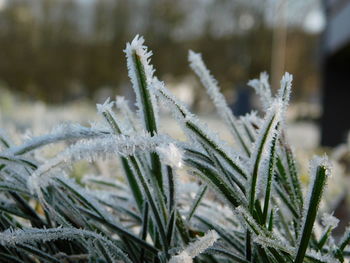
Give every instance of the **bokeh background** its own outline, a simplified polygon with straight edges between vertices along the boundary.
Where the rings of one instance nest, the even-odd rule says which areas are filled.
[[[279,80],[285,70],[294,74],[294,99],[309,102],[319,100],[320,72],[320,35],[325,26],[325,18],[320,0],[297,1],[263,0],[177,0],[8,0],[0,0],[0,75],[1,85],[25,98],[58,104],[84,98],[96,100],[101,92],[127,94],[129,89],[123,50],[126,42],[131,40],[137,34],[142,34],[155,54],[153,61],[159,77],[175,84],[191,81],[192,75],[187,64],[187,53],[189,49],[201,52],[231,102],[235,90],[244,87],[249,79],[257,77],[261,71],[269,71],[274,86],[278,85]]]

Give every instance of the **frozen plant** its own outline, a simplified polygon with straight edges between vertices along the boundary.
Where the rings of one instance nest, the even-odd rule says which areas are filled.
[[[274,96],[268,81],[268,75],[264,72],[259,79],[248,82],[261,98],[265,113],[261,116],[254,112],[245,116],[237,117],[233,115],[220,91],[219,85],[205,65],[201,55],[190,51],[189,56],[190,66],[198,76],[222,119],[227,125],[235,142],[234,147],[223,141],[168,91],[164,83],[155,77],[155,71],[150,62],[151,52],[147,50],[142,37],[137,36],[126,47],[125,51],[130,79],[136,95],[137,113],[132,112],[124,98],[118,97],[116,101],[108,100],[97,108],[102,121],[89,127],[72,124],[59,126],[47,135],[32,138],[21,145],[15,145],[2,129],[0,135],[0,262],[109,262],[172,262],[218,262],[261,263],[344,262],[349,259],[350,231],[346,231],[338,241],[332,238],[332,230],[337,227],[338,220],[332,216],[333,210],[319,216],[318,209],[331,169],[327,157],[315,157],[310,163],[310,183],[307,190],[302,188],[293,152],[285,138],[285,113],[288,106],[293,76],[287,73],[282,78],[280,87]],[[159,103],[165,103],[188,137],[184,142],[160,132]],[[103,178],[95,162],[106,158],[117,163],[123,177]],[[85,160],[91,163],[88,173],[78,180],[69,175],[73,162]],[[37,158],[42,148],[63,141],[67,147],[52,158]],[[188,172],[189,180],[181,182],[178,173]]]

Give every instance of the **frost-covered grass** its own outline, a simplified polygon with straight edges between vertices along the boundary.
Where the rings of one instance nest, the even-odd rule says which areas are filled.
[[[218,84],[204,64],[200,55],[190,51],[189,56],[190,65],[201,81],[232,137],[228,143],[223,141],[169,92],[165,85],[154,76],[154,70],[150,63],[151,54],[144,45],[142,38],[136,37],[125,49],[129,74],[137,99],[137,113],[133,112],[122,98],[96,106],[102,121],[93,123],[89,127],[76,124],[64,124],[53,130],[49,134],[29,139],[18,145],[13,143],[10,136],[3,130],[0,135],[0,262],[214,262],[280,262],[344,262],[349,254],[350,231],[346,231],[341,239],[336,242],[331,235],[339,221],[331,215],[317,213],[331,168],[327,157],[316,157],[310,162],[308,187],[302,186],[293,151],[286,140],[285,120],[292,84],[292,76],[286,72],[281,81],[281,86],[275,96],[271,90],[266,73],[249,83],[261,97],[264,110],[264,117],[254,113],[238,117],[232,114],[219,90]],[[166,107],[183,130],[187,140],[180,140],[163,133],[160,127],[162,121],[158,114],[161,107]],[[72,165],[84,159],[91,163],[85,175],[78,180],[70,176]],[[63,142],[67,145],[60,152],[49,158],[41,153],[47,146]],[[115,163],[108,172],[115,174],[107,179],[99,164],[100,159]],[[191,179],[182,179],[185,172]]]

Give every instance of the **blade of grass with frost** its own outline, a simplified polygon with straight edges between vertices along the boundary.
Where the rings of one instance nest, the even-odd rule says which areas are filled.
[[[285,150],[286,158],[289,171],[290,178],[291,184],[293,188],[293,194],[296,198],[297,205],[301,212],[303,205],[303,196],[302,194],[300,181],[297,174],[297,171],[295,163],[295,159],[293,155],[293,153],[291,149],[287,143],[283,142],[283,146]],[[287,105],[290,99],[290,95],[291,91],[293,76],[287,72],[283,75],[283,76],[280,83],[281,88],[278,91],[277,97],[281,99],[285,106]]]
[[[12,144],[6,133],[5,133],[3,129],[0,129],[0,145],[1,145],[5,148],[10,148],[10,147]]]
[[[259,179],[259,173],[264,172],[269,169],[263,169],[269,167],[263,167],[264,159],[269,159],[272,157],[270,152],[268,150],[271,146],[274,140],[278,135],[278,126],[282,118],[282,105],[279,101],[275,101],[270,108],[269,112],[266,116],[264,121],[264,125],[260,128],[258,137],[255,143],[253,154],[250,161],[251,165],[251,177],[250,181],[248,185],[249,189],[248,195],[249,205],[249,211],[253,214],[255,200],[257,192],[257,183]],[[260,178],[264,187],[266,184],[266,178]]]
[[[312,182],[310,184],[309,195],[306,201],[304,211],[304,221],[301,227],[301,233],[296,257],[293,263],[301,263],[303,262],[308,245],[312,232],[313,227],[316,217],[318,208],[327,179],[330,173],[329,169],[330,169],[328,162],[326,158],[315,158],[311,163],[310,173],[313,178]]]
[[[271,192],[272,182],[275,170],[276,152],[275,153],[276,147],[277,135],[274,136],[272,140],[269,155],[269,163],[267,180],[266,185],[264,201],[263,212],[263,223],[265,224],[267,220],[269,209],[269,205],[271,196]],[[275,128],[278,129],[278,127]]]
[[[347,247],[350,243],[350,227],[347,227],[344,233],[340,239],[334,252],[333,252],[335,257],[341,262],[343,263],[344,261],[344,256],[346,255],[345,251],[346,245]],[[349,256],[349,253],[348,254]]]
[[[284,203],[295,219],[296,219],[300,218],[300,214],[298,214],[297,210],[294,206],[294,205],[290,200],[290,196],[284,191],[281,188],[278,184],[275,184],[274,189],[275,189],[275,193],[279,196],[281,201]]]
[[[194,51],[189,51],[188,59],[190,63],[190,66],[197,75],[202,83],[217,109],[217,111],[221,116],[223,120],[227,123],[230,128],[232,133],[237,140],[244,151],[249,157],[250,154],[249,149],[239,129],[236,119],[231,110],[228,106],[226,101],[223,95],[219,90],[218,83],[210,73],[203,61],[201,54],[193,52]]]
[[[324,213],[321,219],[322,224],[325,228],[317,244],[318,250],[322,250],[322,249],[330,239],[332,231],[338,226],[339,220],[337,218],[330,214]]]
[[[92,219],[103,224],[106,227],[119,234],[128,238],[139,245],[140,246],[151,252],[155,254],[156,254],[160,251],[158,249],[132,233],[120,226],[115,223],[109,221],[90,211],[86,209],[81,207],[80,210],[83,213],[87,215]]]
[[[196,210],[200,204],[201,201],[204,197],[208,187],[207,185],[202,185],[198,191],[195,197],[189,210],[188,214],[186,218],[186,221],[190,221]]]
[[[127,61],[128,73],[132,83],[136,96],[136,103],[139,111],[140,117],[144,124],[145,129],[152,135],[156,134],[158,129],[157,126],[157,107],[155,97],[151,86],[154,79],[154,71],[153,66],[149,64],[152,53],[147,51],[147,47],[143,45],[145,40],[142,37],[136,36],[131,43],[128,43],[125,50]],[[157,180],[159,188],[163,190],[163,182],[162,169],[159,157],[156,153],[151,153],[152,169]]]
[[[131,128],[134,131],[138,130],[137,129],[137,125],[135,119],[134,113],[130,108],[128,104],[128,102],[124,97],[118,96],[116,98],[116,103],[115,101],[116,106],[120,112],[122,116],[124,116],[125,121],[127,122],[127,126]]]
[[[195,218],[200,222],[209,228],[215,230],[220,236],[223,240],[224,240],[240,253],[244,256],[244,245],[235,235],[231,235],[231,233],[226,230],[217,223],[210,219],[200,215],[195,215]]]
[[[247,201],[238,194],[239,192],[238,188],[233,187],[224,179],[218,174],[214,167],[210,167],[210,166],[195,160],[185,159],[184,161],[198,173],[195,174],[208,183],[222,196],[228,201],[228,203],[234,207],[241,205],[246,205]]]
[[[236,178],[236,176],[227,169],[226,168],[228,167],[224,167],[222,163],[219,159],[211,150],[207,145],[203,145],[203,147],[207,152],[208,155],[213,162],[213,166],[217,169],[217,171],[222,177],[226,179],[228,183],[230,183],[233,187],[238,186],[243,196],[244,195],[245,197],[245,189],[244,182],[241,182],[240,178]]]
[[[40,228],[46,226],[45,222],[43,220],[34,209],[30,206],[29,202],[16,192],[11,192],[13,191],[9,192],[10,195],[16,203],[19,209],[24,213],[28,214],[32,218],[30,221],[32,225],[32,226]]]
[[[21,244],[17,244],[16,247],[18,250],[23,252],[28,253],[35,256],[39,259],[43,260],[45,262],[56,263],[60,263],[61,261],[47,253],[44,252],[32,246],[28,245]]]
[[[12,156],[14,155],[9,155],[5,153],[6,154],[0,154],[0,166],[2,167],[0,170],[0,171],[6,167],[12,168],[11,167],[11,165],[14,165],[19,164],[24,165],[24,168],[29,168],[33,170],[37,169],[37,164],[36,164],[32,161],[22,157]]]
[[[339,244],[339,249],[342,251],[344,251],[346,247],[346,246],[350,244],[350,227],[347,227],[346,231],[345,232],[340,240],[338,246]]]
[[[8,230],[0,233],[0,245],[7,247],[15,247],[19,244],[34,244],[37,242],[47,242],[57,240],[78,240],[84,237],[91,239],[95,239],[99,240],[104,244],[106,248],[111,249],[109,250],[114,252],[112,254],[125,261],[125,262],[132,263],[129,258],[125,255],[123,251],[110,240],[102,235],[89,231],[80,229],[70,228],[52,228],[46,229],[34,228],[29,229],[21,229],[12,231]]]
[[[16,184],[12,183],[2,182],[0,182],[0,191],[7,192],[13,192],[19,194],[23,194],[27,196],[29,196],[31,195],[28,189],[24,188],[21,187]]]
[[[163,247],[167,254],[168,247],[166,235],[166,230],[165,223],[166,219],[164,213],[162,213],[162,208],[159,207],[155,201],[150,188],[149,184],[146,180],[142,172],[138,167],[137,163],[132,163],[133,167],[132,167],[136,174],[148,203],[149,203],[152,213],[154,217],[154,220],[159,231],[160,237]]]
[[[267,178],[260,178],[266,176],[261,174],[259,178],[259,176],[260,170],[267,170],[266,167],[261,167],[263,162],[265,158],[270,158],[270,156],[264,156],[264,151],[270,147],[274,137],[278,136],[278,131],[277,127],[279,123],[282,119],[282,108],[283,106],[280,101],[276,100],[271,106],[267,113],[265,118],[264,123],[260,129],[253,149],[250,164],[251,162],[251,175],[250,179],[248,183],[248,208],[251,214],[254,215],[254,206],[256,198],[257,191],[256,186],[257,186],[258,179],[260,179],[262,188],[266,188],[266,183]],[[251,235],[248,229],[247,231],[246,238],[246,259],[251,260],[252,253],[251,250]]]
[[[120,157],[121,159],[122,165],[130,188],[133,193],[133,196],[138,207],[139,211],[142,211],[143,198],[142,193],[136,179],[128,160],[124,157]],[[116,118],[110,108],[110,106],[106,107],[102,106],[98,107],[99,112],[103,115],[116,135],[118,135],[122,134],[122,131],[118,124]],[[104,105],[105,105],[107,101],[106,101]]]
[[[72,180],[68,180],[65,178],[61,177],[61,178],[57,177],[53,179],[72,193],[74,197],[78,199],[84,206],[88,207],[94,211],[99,215],[104,218],[108,218],[107,213],[101,209],[102,207],[98,205],[98,203],[93,197],[88,194],[86,190],[81,188],[79,185],[75,184]]]
[[[269,77],[267,73],[263,71],[260,75],[259,79],[255,79],[248,81],[248,85],[252,87],[258,95],[262,103],[264,110],[267,111],[269,107],[270,107],[273,100],[271,92],[271,90],[268,79]]]
[[[69,147],[47,162],[39,167],[28,180],[34,183],[41,179],[41,176],[62,163],[71,163],[82,160],[87,160],[91,162],[99,158],[105,159],[108,157],[114,157],[117,155],[126,156],[135,155],[136,152],[144,152],[155,151],[156,147],[170,140],[166,137],[158,135],[152,137],[148,134],[144,134],[142,135],[129,136],[119,135],[120,136],[111,135],[101,138],[97,138],[79,142]]]
[[[233,260],[233,262],[238,263],[250,263],[250,261],[248,261],[238,255],[235,254],[235,253],[222,248],[208,248],[205,253],[208,253],[216,255],[220,255],[228,258]]]
[[[284,144],[286,156],[287,161],[291,184],[293,188],[293,194],[296,198],[296,204],[299,209],[299,211],[302,211],[303,203],[303,196],[301,188],[301,184],[298,176],[296,167],[295,160],[292,149],[286,144]]]
[[[213,246],[213,245],[219,238],[218,234],[213,230],[209,230],[205,235],[194,242],[189,244],[184,250],[177,255],[176,256],[172,256],[169,262],[170,263],[180,263],[184,262],[189,263],[193,262],[192,259],[198,256],[202,253],[207,249]]]
[[[145,241],[146,241],[148,231],[149,227],[149,210],[148,203],[146,202],[144,202],[143,211],[142,222],[142,226],[140,234],[140,238]],[[144,257],[145,251],[142,247],[140,254],[140,258],[139,260],[140,262],[144,262]]]
[[[101,131],[91,128],[89,128],[74,124],[65,124],[54,128],[51,134],[39,136],[32,139],[25,143],[20,146],[15,146],[8,149],[8,152],[14,155],[21,155],[49,144],[60,142],[60,141],[75,140],[90,138],[92,138],[104,135],[108,133],[105,131]]]
[[[185,106],[178,102],[174,96],[166,90],[163,83],[157,82],[155,86],[157,95],[170,105],[172,109],[177,121],[184,124],[185,128],[194,135],[197,140],[201,143],[206,144],[211,150],[215,152],[225,160],[228,164],[234,170],[245,179],[248,177],[245,171],[238,162],[235,162],[222,147],[222,143],[219,144],[216,139],[214,139],[212,135],[208,134],[193,114],[188,111]]]

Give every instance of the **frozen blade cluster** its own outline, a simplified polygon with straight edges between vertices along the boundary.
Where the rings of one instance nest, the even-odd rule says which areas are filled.
[[[151,54],[145,45],[142,37],[136,36],[125,48],[129,75],[136,97],[136,114],[123,97],[117,97],[115,102],[108,99],[96,107],[103,120],[88,127],[68,123],[60,125],[46,135],[33,137],[16,146],[0,129],[0,262],[64,262],[69,261],[100,262],[157,262],[166,263],[243,262],[247,263],[284,262],[303,263],[307,261],[341,263],[349,260],[350,227],[337,242],[332,235],[340,220],[329,214],[319,215],[318,208],[331,169],[327,157],[314,158],[310,165],[311,181],[304,197],[296,160],[284,134],[286,129],[284,122],[292,85],[292,74],[285,73],[276,92],[272,94],[267,73],[262,73],[258,79],[248,82],[262,99],[264,114],[261,118],[255,111],[237,120],[230,110],[216,80],[205,65],[200,54],[189,51],[190,66],[198,76],[222,118],[227,124],[239,145],[224,141],[174,96],[155,76],[150,60]],[[161,133],[156,103],[164,103],[180,124],[187,138],[181,142]],[[40,148],[57,142],[63,149],[51,158]],[[91,161],[74,164],[79,160]]]

